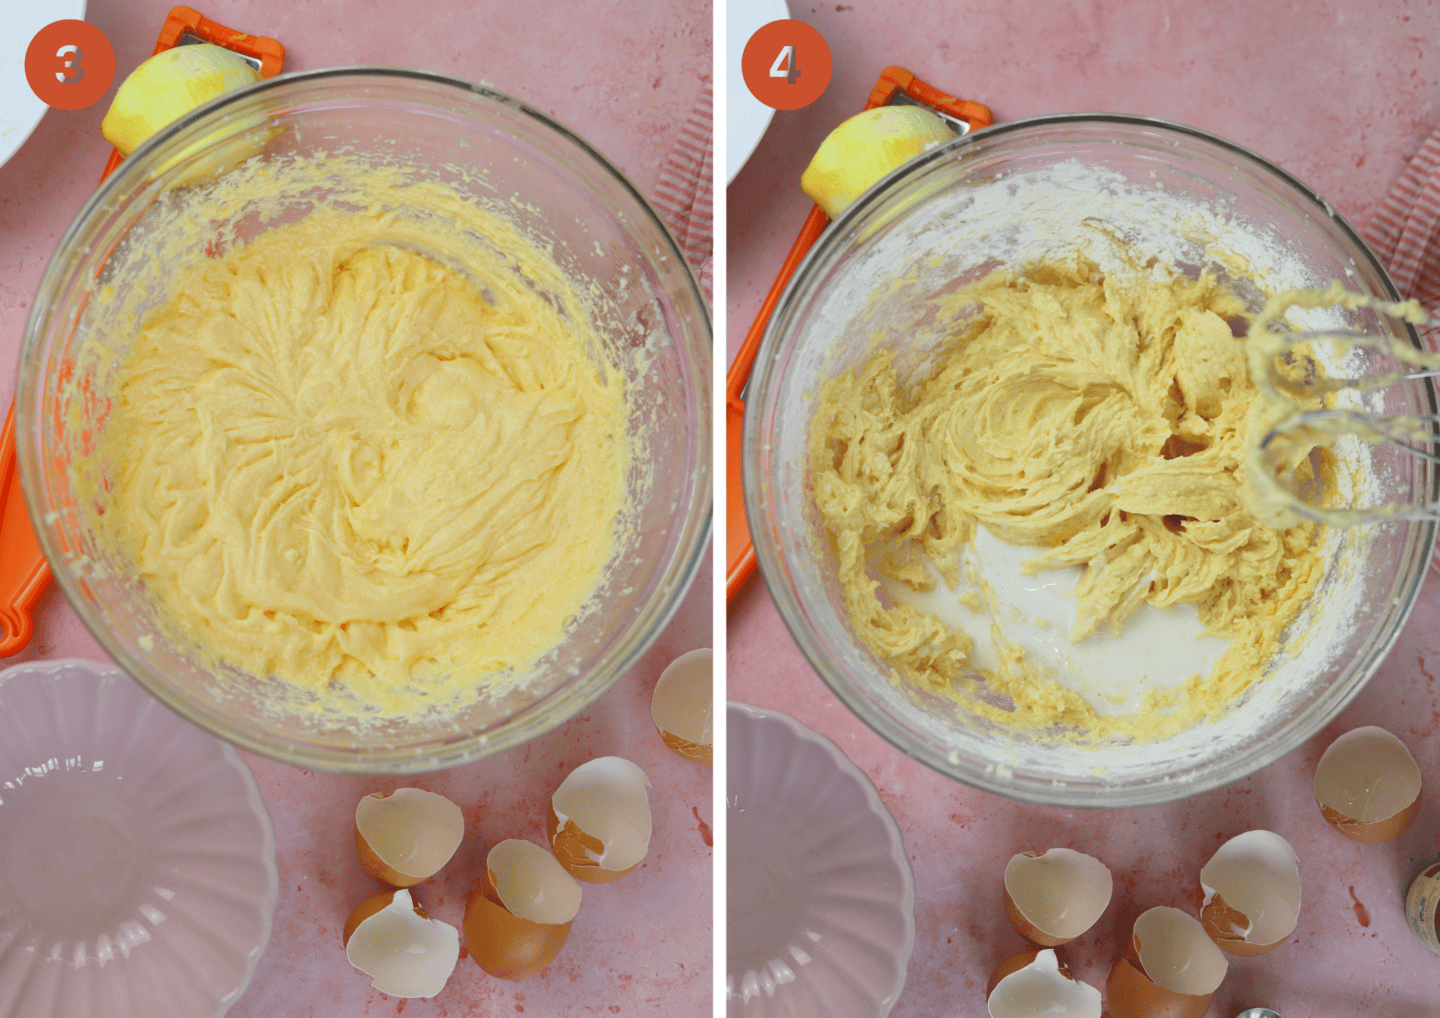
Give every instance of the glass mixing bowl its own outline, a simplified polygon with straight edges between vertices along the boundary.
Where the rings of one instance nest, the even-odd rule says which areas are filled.
[[[29,512],[57,582],[92,633],[128,673],[175,711],[237,745],[292,764],[337,771],[407,773],[458,765],[527,741],[583,709],[631,667],[669,620],[693,578],[708,543],[711,515],[711,324],[705,302],[680,250],[656,213],[630,182],[584,140],[538,111],[495,91],[439,75],[384,68],[343,68],[279,77],[215,100],[180,119],[132,154],[87,203],[61,241],[42,279],[21,349],[17,420],[18,459]],[[595,287],[607,314],[596,325],[612,361],[626,373],[634,399],[628,429],[639,451],[628,481],[630,525],[588,612],[541,663],[527,690],[485,700],[434,721],[354,725],[266,709],[268,683],[228,668],[206,669],[192,650],[165,640],[155,623],[156,609],[134,572],[96,544],[72,480],[105,428],[118,358],[135,323],[105,320],[119,302],[100,297],[150,283],[146,306],[164,299],[167,272],[206,257],[204,240],[182,243],[155,226],[186,192],[248,157],[263,159],[345,153],[379,164],[397,161],[481,199],[498,196],[513,223],[552,251],[562,269]],[[327,200],[324,187],[287,192],[269,220],[253,213],[234,224],[240,237],[252,237]],[[97,356],[92,337],[104,333],[119,347]],[[139,272],[156,260],[166,272]]]
[[[896,350],[900,378],[917,375],[945,336],[935,325],[936,305],[945,295],[1001,266],[1021,267],[1039,256],[1084,252],[1114,266],[1122,251],[1172,262],[1186,276],[1212,270],[1257,311],[1265,297],[1249,276],[1275,291],[1342,280],[1351,290],[1397,300],[1387,274],[1352,229],[1312,191],[1280,169],[1231,143],[1175,124],[1122,116],[1071,115],[1018,121],[977,132],[931,150],[884,179],[854,203],[825,231],[779,301],[756,360],[747,401],[743,457],[746,504],[760,567],[783,619],[815,670],[859,717],[898,748],[937,770],[974,786],[1018,799],[1067,806],[1122,807],[1170,801],[1227,784],[1267,765],[1317,732],[1355,695],[1383,660],[1414,604],[1436,536],[1435,522],[1390,522],[1328,533],[1328,572],[1261,680],[1221,717],[1154,744],[1079,748],[994,725],[953,702],[905,684],[856,637],[837,586],[834,554],[814,511],[808,449],[816,396],[823,381],[865,363],[877,343]],[[1370,470],[1387,496],[1434,500],[1438,475],[1421,460],[1374,452]],[[1373,407],[1391,412],[1434,412],[1436,394],[1428,380],[1383,390]],[[1418,345],[1414,330],[1370,312],[1355,312],[1343,324]]]

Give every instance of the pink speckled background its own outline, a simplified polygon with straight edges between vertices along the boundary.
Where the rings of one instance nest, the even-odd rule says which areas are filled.
[[[1309,788],[1314,765],[1331,738],[1356,725],[1382,724],[1406,741],[1432,785],[1440,775],[1440,581],[1433,574],[1396,648],[1365,690],[1335,723],[1302,748],[1246,781],[1183,803],[1121,812],[1076,812],[1018,804],[970,789],[924,768],[879,739],[830,693],[797,651],[760,580],[749,582],[728,610],[729,696],[788,712],[831,738],[870,775],[901,827],[916,876],[918,938],[895,1018],[984,1015],[983,988],[995,965],[1024,946],[1003,917],[1000,875],[1015,851],[1067,845],[1099,856],[1117,875],[1111,910],[1089,934],[1062,952],[1079,978],[1101,987],[1136,915],[1161,903],[1195,912],[1199,870],[1221,841],[1250,828],[1270,828],[1287,837],[1301,856],[1304,906],[1294,941],[1262,959],[1236,959],[1208,1014],[1230,1018],[1245,1006],[1269,1005],[1288,1018],[1431,1018],[1440,1012],[1440,962],[1406,929],[1400,903],[1417,869],[1440,856],[1440,812],[1428,806],[1406,836],[1388,846],[1356,846],[1323,825]],[[778,113],[751,161],[728,189],[728,346],[733,356],[810,206],[797,178],[827,131],[860,108],[882,67],[899,62],[933,85],[990,105],[998,121],[1056,112],[1119,111],[1177,120],[1233,139],[1296,173],[1362,231],[1416,148],[1440,125],[1440,7],[1401,0],[1326,0],[1309,4],[1071,0],[913,1],[902,5],[791,3],[792,14],[822,31],[834,53],[834,76],[824,97],[806,110]]]
[[[273,936],[249,990],[229,1013],[234,1018],[354,1018],[361,1015],[496,1016],[686,1015],[708,1013],[711,996],[711,772],[666,751],[649,719],[649,696],[663,666],[680,653],[712,643],[711,570],[707,564],[655,648],[589,710],[523,748],[450,772],[401,781],[345,777],[301,771],[246,754],[275,824],[281,888]],[[711,6],[704,0],[658,5],[641,0],[539,4],[437,0],[410,2],[283,0],[214,0],[193,5],[216,21],[280,39],[287,47],[286,71],[365,62],[414,67],[485,82],[524,99],[579,131],[649,195],[683,122],[711,78]],[[443,792],[462,806],[468,821],[467,839],[446,870],[414,891],[433,917],[457,925],[490,845],[509,836],[543,842],[547,798],[569,770],[595,755],[621,754],[645,768],[652,782],[655,835],[644,867],[618,883],[585,889],[585,901],[563,954],[544,974],[516,984],[492,979],[466,958],[435,1000],[399,1001],[382,996],[344,959],[339,932],[351,908],[381,887],[358,866],[353,846],[353,809],[360,795],[409,783]],[[91,0],[87,20],[104,30],[117,52],[117,81],[102,101],[83,112],[50,111],[25,146],[0,171],[0,401],[12,398],[18,345],[34,291],[56,242],[97,183],[110,151],[98,128],[120,79],[149,54],[171,3],[165,0]],[[63,656],[106,658],[53,587],[40,600],[32,646],[0,665]]]

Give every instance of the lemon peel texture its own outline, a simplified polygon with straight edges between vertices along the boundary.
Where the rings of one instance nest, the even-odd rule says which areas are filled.
[[[957,136],[939,117],[927,110],[912,106],[887,106],[866,111],[846,120],[823,141],[801,179],[801,187],[833,220],[858,197],[886,175],[935,145]]]

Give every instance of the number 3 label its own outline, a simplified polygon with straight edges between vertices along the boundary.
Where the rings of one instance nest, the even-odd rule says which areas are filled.
[[[28,43],[24,65],[27,81],[35,95],[51,107],[66,110],[78,110],[92,105],[104,95],[114,77],[115,57],[113,48],[102,31],[81,20],[61,20],[45,26]]]
[[[832,74],[832,57],[828,46],[819,32],[804,22],[790,19],[772,22],[757,30],[745,44],[741,64],[746,86],[761,103],[778,110],[793,110],[809,105],[823,94]]]
[[[84,67],[79,65],[84,53],[79,47],[73,44],[67,44],[59,48],[56,52],[56,56],[65,60],[63,69],[55,72],[56,79],[63,83],[73,84],[83,80],[85,73]]]

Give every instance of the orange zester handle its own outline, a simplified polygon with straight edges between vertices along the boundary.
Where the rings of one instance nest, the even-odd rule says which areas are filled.
[[[19,476],[14,435],[15,404],[12,399],[0,445],[0,658],[20,652],[28,643],[33,632],[33,620],[30,610],[50,579],[50,572],[27,514]],[[101,177],[102,184],[115,166],[108,164]]]
[[[742,437],[745,406],[742,394],[770,316],[795,270],[829,221],[823,209],[817,204],[811,210],[758,314],[727,373],[726,392],[727,466],[726,499],[727,601],[733,598],[755,567],[755,556],[746,514],[742,482]]]
[[[12,655],[27,646],[34,629],[30,609],[50,578],[48,565],[40,550],[28,517],[15,463],[14,408],[12,403],[0,436],[0,463],[5,465],[0,477],[0,657]]]
[[[897,93],[903,92],[911,98],[935,110],[943,112],[965,121],[975,130],[992,124],[992,114],[988,107],[982,104],[964,100],[939,90],[916,78],[911,72],[897,65],[891,65],[882,72],[867,102],[866,110],[890,104]]]
[[[34,629],[31,608],[49,580],[50,573],[26,512],[15,455],[12,401],[0,446],[0,658],[12,655],[26,647]],[[241,33],[209,20],[189,6],[177,6],[170,10],[152,55],[173,48],[187,33],[260,61],[262,77],[272,77],[280,72],[286,50],[277,40]],[[125,158],[114,148],[100,179],[101,184]]]
[[[727,373],[726,393],[727,457],[726,497],[727,601],[732,599],[754,571],[756,560],[745,509],[742,479],[742,436],[745,404],[742,395],[762,338],[775,307],[790,278],[830,220],[818,204],[813,207]],[[966,121],[974,130],[992,124],[992,113],[985,105],[963,100],[933,88],[902,67],[892,64],[882,72],[863,109],[868,110],[890,104],[900,91],[919,102]]]

